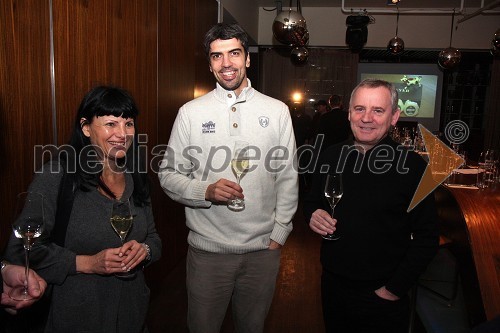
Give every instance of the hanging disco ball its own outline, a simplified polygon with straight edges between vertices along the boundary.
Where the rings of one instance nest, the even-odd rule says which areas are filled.
[[[307,44],[309,40],[309,34],[307,29],[306,22],[305,18],[299,13],[296,11],[290,10],[288,11],[283,11],[277,15],[273,23],[272,29],[274,37],[280,42],[292,46],[303,46]]]
[[[396,37],[393,38],[388,42],[387,49],[390,53],[394,55],[398,55],[402,53],[404,50],[404,41],[400,38],[396,36]]]
[[[296,47],[292,49],[291,53],[290,58],[293,64],[300,66],[304,65],[307,62],[309,54],[308,50],[304,47]]]
[[[441,51],[438,56],[438,64],[444,69],[452,69],[456,67],[460,62],[461,58],[461,54],[459,50],[455,48],[451,47],[450,47]]]

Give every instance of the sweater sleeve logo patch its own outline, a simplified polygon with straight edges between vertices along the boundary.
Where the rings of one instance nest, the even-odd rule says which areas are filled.
[[[202,132],[203,134],[210,133],[215,133],[215,123],[213,121],[209,121],[205,123],[202,123]]]
[[[259,125],[260,123],[261,127],[266,128],[269,124],[269,118],[265,116],[261,116],[257,119],[259,120]]]

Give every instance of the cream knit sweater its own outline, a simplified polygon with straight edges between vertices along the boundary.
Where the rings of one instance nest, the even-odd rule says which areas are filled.
[[[260,93],[252,88],[248,79],[248,85],[237,98],[233,91],[226,91],[218,84],[214,90],[185,104],[180,109],[174,124],[168,146],[162,161],[159,176],[161,185],[170,198],[185,205],[186,223],[189,229],[188,243],[193,247],[211,252],[240,254],[268,248],[271,239],[283,245],[292,229],[292,218],[297,208],[298,196],[298,180],[295,154],[296,150],[292,124],[288,108],[284,103]],[[204,199],[207,187],[221,178],[236,181],[230,165],[231,153],[236,140],[248,141],[250,146],[250,169],[241,179],[246,208],[242,211],[235,212],[228,209],[226,205],[214,204]]]

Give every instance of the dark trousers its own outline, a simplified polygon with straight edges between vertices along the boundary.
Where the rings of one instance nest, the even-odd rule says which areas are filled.
[[[322,298],[323,314],[326,333],[407,333],[409,325],[409,297],[405,296],[397,301],[389,301],[376,296],[374,286],[369,286],[369,283],[358,283],[341,278],[323,270],[322,279]]]

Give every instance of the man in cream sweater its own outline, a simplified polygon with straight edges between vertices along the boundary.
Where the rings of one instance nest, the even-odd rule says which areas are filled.
[[[264,95],[253,89],[245,69],[250,66],[247,35],[239,26],[220,23],[211,28],[205,36],[204,44],[210,68],[217,82],[214,90],[185,104],[180,109],[173,127],[168,148],[163,159],[159,176],[162,187],[171,198],[185,205],[186,223],[190,230],[188,238],[189,248],[187,258],[188,322],[190,332],[219,333],[228,305],[232,301],[233,319],[237,332],[263,332],[265,318],[271,304],[280,263],[280,250],[292,230],[292,219],[297,207],[298,193],[294,136],[288,107],[284,103]],[[230,167],[235,141],[248,141],[249,169],[244,173],[239,186]],[[244,209],[230,210],[227,204],[234,199],[244,200]]]

